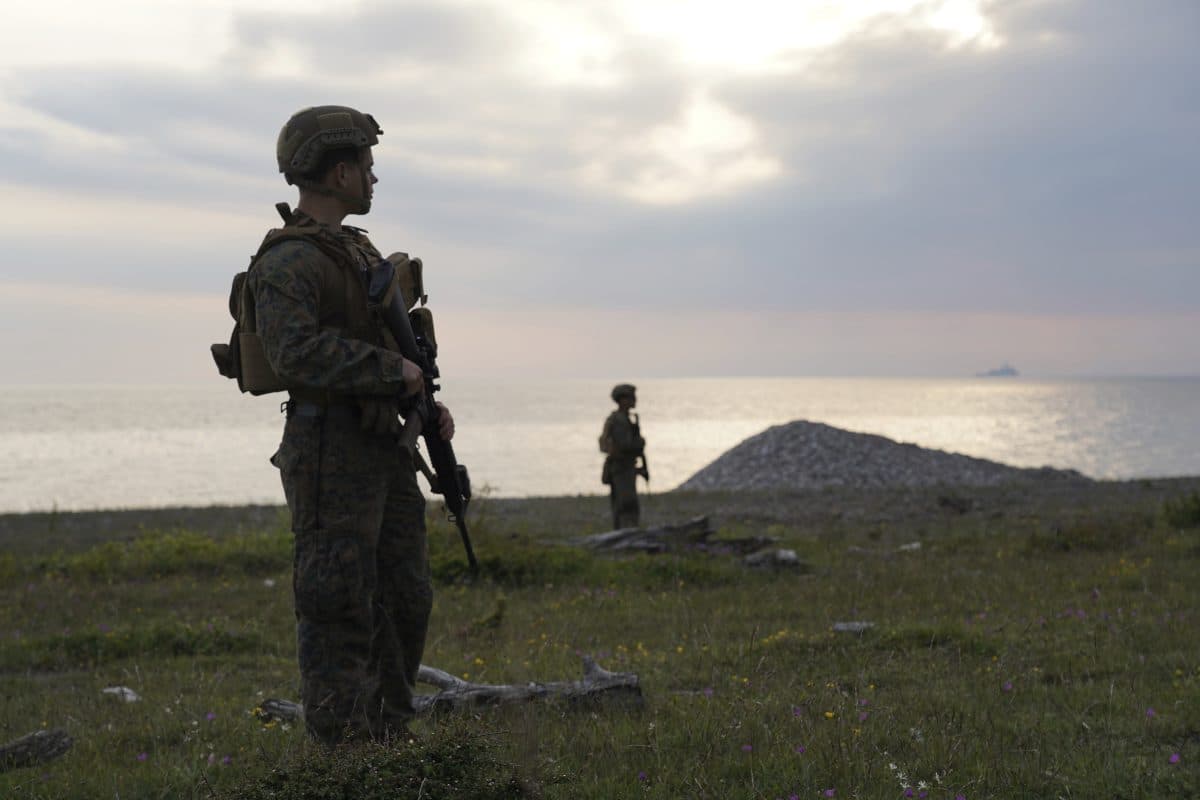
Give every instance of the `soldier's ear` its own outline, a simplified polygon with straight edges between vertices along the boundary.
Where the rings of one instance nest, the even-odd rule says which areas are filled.
[[[336,184],[340,189],[349,184],[349,173],[350,167],[348,163],[344,161],[339,161],[334,165],[333,176]]]

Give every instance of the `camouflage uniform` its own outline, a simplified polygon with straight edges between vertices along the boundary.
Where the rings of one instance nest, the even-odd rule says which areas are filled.
[[[432,599],[423,504],[411,458],[397,445],[395,437],[361,430],[357,402],[365,398],[396,398],[404,392],[401,356],[339,330],[339,321],[321,317],[331,301],[322,277],[330,274],[329,256],[308,241],[287,239],[260,256],[247,279],[256,304],[258,331],[271,367],[294,388],[282,441],[272,461],[280,470],[295,537],[293,582],[303,703],[307,728],[316,739],[332,744],[347,736],[365,735],[378,738],[402,731],[412,714],[413,687],[423,652]],[[339,238],[355,261],[363,265],[379,254],[356,228],[325,232]],[[312,224],[312,219],[297,213],[296,224]]]
[[[610,501],[614,528],[637,527],[639,523],[640,511],[636,488],[637,460],[644,450],[645,444],[638,427],[625,411],[617,410],[612,412],[604,425],[611,439],[611,448],[605,462],[604,473],[610,484]]]

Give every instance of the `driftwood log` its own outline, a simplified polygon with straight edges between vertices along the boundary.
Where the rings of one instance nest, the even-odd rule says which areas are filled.
[[[612,703],[629,707],[641,707],[643,698],[637,674],[607,671],[589,657],[584,657],[582,680],[545,683],[507,684],[479,684],[460,679],[442,670],[423,665],[419,669],[418,682],[434,686],[439,692],[414,697],[417,714],[429,714],[457,709],[528,702],[534,700],[557,700],[572,706],[591,706],[602,703]],[[74,741],[64,730],[36,731],[0,747],[0,772],[37,765],[60,757],[72,747]],[[260,716],[285,720],[300,720],[303,715],[302,706],[289,700],[269,699],[260,704]]]
[[[62,729],[34,732],[11,742],[0,746],[0,772],[38,765],[57,758],[65,754],[73,745],[73,739]]]
[[[672,552],[687,550],[742,554],[758,551],[776,542],[773,537],[759,536],[709,541],[717,531],[709,516],[704,515],[681,524],[671,524],[647,528],[624,528],[586,536],[574,540],[576,544],[593,550],[610,552],[629,551],[653,553]]]
[[[540,699],[563,701],[570,706],[587,706],[608,702],[636,707],[641,705],[643,700],[638,677],[635,673],[611,672],[601,667],[591,658],[584,656],[583,661],[583,680],[563,682],[489,685],[468,682],[443,671],[422,665],[418,678],[422,682],[438,687],[439,693],[414,697],[418,713],[442,711],[479,706],[519,703]]]
[[[611,672],[602,668],[591,657],[583,657],[583,680],[545,683],[507,684],[478,684],[458,678],[442,670],[422,665],[418,673],[418,682],[438,687],[438,693],[414,696],[414,705],[418,715],[474,707],[522,703],[534,700],[559,700],[571,706],[588,706],[600,703],[614,703],[639,708],[643,701],[638,676],[633,673]],[[290,721],[302,719],[303,707],[293,701],[270,699],[260,704],[262,715]]]

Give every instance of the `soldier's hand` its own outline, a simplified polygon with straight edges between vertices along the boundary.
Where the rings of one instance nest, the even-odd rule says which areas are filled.
[[[405,389],[405,396],[409,396],[420,393],[424,390],[424,382],[423,373],[420,367],[415,363],[407,359],[403,359],[402,368],[402,372]]]
[[[396,400],[389,398],[363,398],[358,401],[361,413],[360,424],[362,430],[377,434],[398,434],[402,428],[399,418],[399,405]]]
[[[453,437],[455,430],[454,421],[450,412],[444,404],[437,402],[435,404],[440,411],[439,418],[439,433],[443,441],[450,441]]]

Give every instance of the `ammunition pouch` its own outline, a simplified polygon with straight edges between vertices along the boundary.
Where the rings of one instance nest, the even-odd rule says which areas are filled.
[[[240,354],[241,372],[239,379],[239,387],[242,391],[257,395],[287,390],[288,386],[275,372],[267,359],[262,341],[257,333],[240,332],[238,337]]]
[[[397,287],[403,297],[406,308],[410,310],[419,304],[425,307],[428,298],[424,290],[423,279],[423,261],[419,258],[410,258],[406,253],[396,252],[388,256],[387,260],[395,267]]]
[[[395,253],[387,259],[381,259],[370,272],[368,279],[367,297],[369,311],[378,321],[378,326],[390,348],[407,356],[414,356],[419,353],[430,359],[436,359],[436,340],[432,312],[423,304],[428,300],[423,288],[421,259],[410,259],[405,253]],[[402,319],[405,315],[408,319],[406,324]]]
[[[287,390],[287,385],[275,372],[267,359],[262,341],[256,332],[256,321],[253,298],[247,285],[248,271],[239,273],[234,277],[229,298],[229,307],[235,323],[229,344],[215,343],[209,348],[221,375],[237,381],[240,391],[258,395]]]
[[[210,346],[212,356],[220,374],[227,378],[238,380],[241,373],[241,366],[239,340],[239,328],[238,323],[240,303],[240,293],[247,274],[243,272],[235,275],[229,299],[229,310],[236,323],[229,343],[215,343]]]

